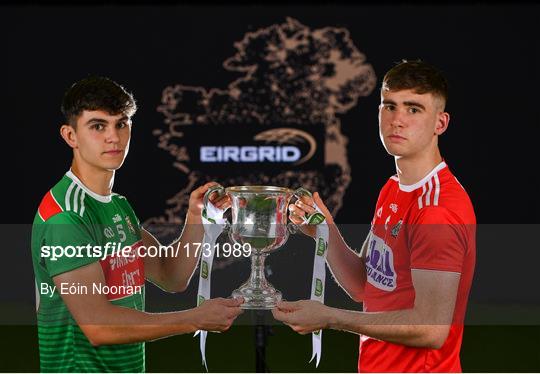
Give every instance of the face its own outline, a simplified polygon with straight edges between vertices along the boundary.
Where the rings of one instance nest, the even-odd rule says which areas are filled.
[[[449,114],[444,112],[442,100],[430,93],[418,94],[411,90],[391,91],[382,89],[381,98],[381,103],[379,107],[379,131],[381,140],[387,152],[397,158],[413,158],[437,150],[437,139],[447,128],[449,120]]]
[[[62,126],[61,132],[63,137],[74,150],[77,162],[83,165],[103,170],[111,171],[119,169],[123,163],[128,152],[131,133],[131,119],[124,114],[112,115],[100,110],[94,111],[88,111],[84,110],[77,120],[76,130],[67,125]]]

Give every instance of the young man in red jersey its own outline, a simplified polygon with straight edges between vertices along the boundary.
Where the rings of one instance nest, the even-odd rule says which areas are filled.
[[[447,82],[439,70],[421,61],[403,61],[388,71],[383,80],[379,110],[379,129],[381,140],[387,152],[394,157],[397,174],[391,177],[383,187],[377,202],[370,232],[359,255],[347,246],[333,222],[332,217],[316,192],[313,199],[304,198],[289,207],[291,220],[298,224],[302,223],[302,215],[314,213],[313,200],[319,206],[325,215],[330,229],[327,263],[339,284],[355,301],[363,303],[363,312],[343,310],[329,307],[314,301],[281,302],[273,312],[274,316],[302,334],[326,328],[347,331],[360,335],[358,370],[364,372],[461,372],[459,354],[462,340],[464,316],[475,265],[475,215],[470,199],[441,156],[438,145],[438,137],[445,132],[449,123],[449,115],[445,110],[447,95]],[[313,237],[314,227],[305,227],[304,232]]]
[[[160,246],[160,242],[141,226],[135,213],[125,197],[112,192],[115,173],[122,165],[128,153],[131,135],[132,119],[136,106],[134,99],[124,88],[108,78],[90,77],[77,82],[66,93],[61,107],[67,122],[59,128],[61,136],[73,151],[71,169],[45,195],[35,216],[32,234],[32,258],[36,280],[37,314],[40,355],[40,370],[46,372],[145,372],[145,342],[177,334],[192,333],[198,330],[226,331],[240,312],[241,299],[208,299],[196,308],[168,313],[145,313],[145,284],[147,280],[170,292],[180,292],[186,289],[197,265],[199,256],[185,250],[185,245],[203,241],[201,211],[203,196],[213,183],[209,183],[194,190],[190,195],[186,223],[180,237],[170,245],[170,250],[160,252],[152,251]],[[227,198],[210,198],[216,206],[223,209],[230,205]]]

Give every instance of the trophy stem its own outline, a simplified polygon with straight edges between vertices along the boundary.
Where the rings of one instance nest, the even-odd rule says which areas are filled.
[[[251,271],[250,278],[239,288],[232,293],[232,297],[243,297],[245,302],[240,307],[244,309],[273,309],[277,302],[281,301],[281,292],[275,289],[266,279],[264,272],[265,267],[264,266],[267,254],[262,254],[252,253],[251,258]]]
[[[267,287],[268,283],[266,279],[264,271],[265,267],[265,262],[267,255],[262,254],[258,255],[259,254],[255,254],[251,256],[251,272],[249,282],[253,287],[262,288]]]

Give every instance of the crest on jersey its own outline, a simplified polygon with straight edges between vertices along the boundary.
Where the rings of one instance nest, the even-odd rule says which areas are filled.
[[[398,235],[402,225],[403,220],[401,218],[392,228],[391,233],[392,237],[397,238]]]
[[[125,216],[125,220],[127,224],[129,231],[133,234],[135,234],[135,230],[133,225],[131,221],[129,216]]]

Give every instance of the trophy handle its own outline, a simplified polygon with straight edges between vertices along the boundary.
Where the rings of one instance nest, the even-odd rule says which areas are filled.
[[[218,185],[211,186],[206,192],[203,198],[203,205],[202,216],[206,219],[215,224],[214,220],[207,215],[207,210],[209,202],[209,197],[213,192],[217,192],[221,196],[225,194],[225,188],[222,186],[218,184]]]
[[[320,211],[317,207],[317,211],[310,215],[303,217],[303,221],[299,226],[291,222],[288,225],[289,233],[293,234],[300,230],[300,226],[307,224],[316,225],[324,221],[325,219],[324,215]],[[312,197],[312,193],[308,190],[302,187],[300,187],[294,191],[293,196],[299,199],[304,196]]]
[[[305,196],[312,197],[312,193],[308,190],[302,187],[300,187],[293,192],[293,196],[299,199],[303,196]]]

